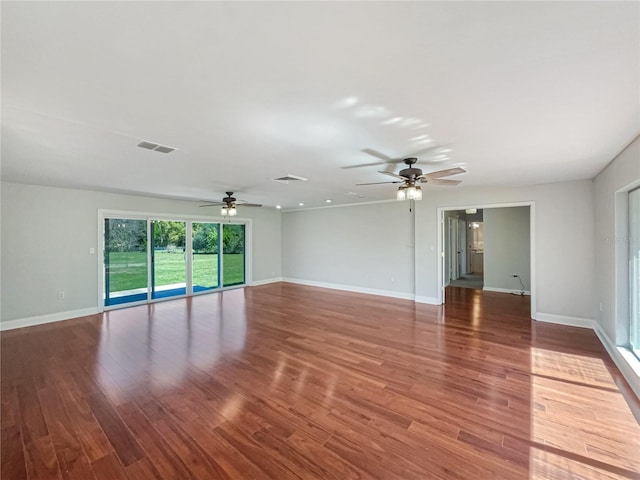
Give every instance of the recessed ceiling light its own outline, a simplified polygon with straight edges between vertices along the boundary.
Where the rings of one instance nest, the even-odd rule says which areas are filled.
[[[276,209],[281,209],[281,205],[276,205]]]
[[[325,201],[326,203],[330,203],[333,201],[330,199],[326,199]]]
[[[304,206],[304,203],[300,202],[299,205],[300,206]]]

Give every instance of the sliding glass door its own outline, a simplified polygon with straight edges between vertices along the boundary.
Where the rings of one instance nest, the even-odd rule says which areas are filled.
[[[246,224],[240,224],[192,221],[181,219],[171,220],[120,218],[104,218],[104,303],[105,307],[135,302],[142,302],[215,290],[225,287],[244,285],[246,281],[245,254]]]
[[[148,286],[147,238],[147,221],[143,220],[112,218],[105,218],[104,224],[104,305],[107,306],[147,300]]]
[[[186,233],[186,222],[176,221],[170,221],[152,220],[150,224],[152,244],[151,253],[151,298],[156,299],[187,294],[186,267],[186,247],[185,243]]]
[[[222,224],[223,242],[223,286],[229,286],[239,285],[245,283],[245,225],[241,224]]]
[[[220,224],[216,223],[198,223],[194,222],[192,225],[192,265],[193,293],[215,289],[219,287],[219,266],[220,262],[219,257],[219,232]]]
[[[629,192],[629,274],[630,322],[629,339],[630,345],[636,356],[640,359],[640,188]]]

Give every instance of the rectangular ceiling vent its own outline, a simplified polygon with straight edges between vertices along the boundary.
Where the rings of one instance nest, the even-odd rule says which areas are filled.
[[[288,174],[285,176],[273,179],[275,181],[287,184],[291,181],[308,181],[308,179],[307,178],[291,174]]]
[[[138,147],[159,152],[164,153],[168,153],[172,152],[176,150],[175,148],[155,143],[146,141],[142,141],[137,144]]]

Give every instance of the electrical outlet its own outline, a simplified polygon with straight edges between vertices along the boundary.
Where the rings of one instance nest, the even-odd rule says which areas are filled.
[[[65,293],[64,291],[60,291],[58,294],[58,297],[60,300],[65,298]]]

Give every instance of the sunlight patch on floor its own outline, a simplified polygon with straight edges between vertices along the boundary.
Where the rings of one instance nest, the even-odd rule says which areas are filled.
[[[603,361],[593,357],[541,349],[531,348],[531,404],[539,407],[531,410],[531,440],[536,446],[530,448],[530,479],[581,478],[626,478],[640,476],[640,428],[623,396],[618,390]],[[572,472],[568,478],[566,472]]]

